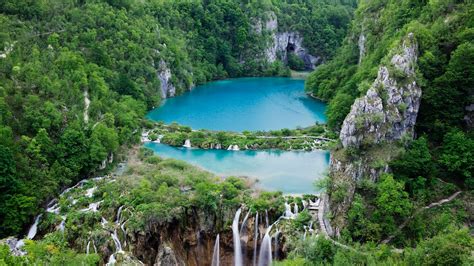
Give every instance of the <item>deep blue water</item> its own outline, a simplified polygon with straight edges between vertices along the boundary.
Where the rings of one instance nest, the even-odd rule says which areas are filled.
[[[148,142],[144,145],[151,149],[158,155],[167,158],[172,158],[186,161],[214,173],[223,176],[247,176],[256,178],[260,181],[257,186],[264,189],[274,191],[278,190],[290,194],[312,193],[317,192],[313,185],[314,181],[323,177],[327,168],[329,161],[329,151],[323,151],[302,152],[296,151],[247,151],[208,150],[198,149],[177,148],[166,145]]]
[[[236,131],[274,130],[278,129],[303,127],[312,125],[316,122],[325,123],[326,119],[324,112],[326,107],[324,103],[310,98],[304,93],[304,80],[285,78],[242,78],[211,82],[197,87],[181,96],[165,100],[161,106],[148,113],[147,117],[156,121],[162,121],[166,123],[177,122],[182,125],[186,125],[196,129],[202,129]]]

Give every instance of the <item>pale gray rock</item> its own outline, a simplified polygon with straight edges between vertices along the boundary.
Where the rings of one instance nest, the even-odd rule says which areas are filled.
[[[158,67],[158,72],[157,74],[160,81],[161,91],[161,96],[162,98],[166,98],[175,96],[176,92],[176,88],[175,87],[172,83],[171,81],[172,75],[171,71],[167,65],[165,61],[161,60]]]
[[[408,38],[403,42],[400,53],[395,54],[391,59],[392,71],[400,73],[390,73],[389,67],[384,66],[380,67],[377,78],[364,96],[356,100],[352,106],[350,112],[345,119],[340,134],[340,140],[345,148],[350,147],[358,148],[362,144],[369,145],[399,140],[404,136],[413,137],[415,125],[421,98],[421,89],[417,84],[415,80],[415,71],[414,67],[417,60],[417,46],[413,41],[413,37],[411,33]]]

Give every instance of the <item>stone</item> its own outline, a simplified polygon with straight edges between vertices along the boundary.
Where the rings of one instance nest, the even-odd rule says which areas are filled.
[[[171,81],[172,75],[171,71],[167,65],[165,61],[161,60],[159,64],[157,76],[160,81],[161,96],[163,99],[166,98],[175,96],[176,92],[176,88],[175,87],[172,83]]]

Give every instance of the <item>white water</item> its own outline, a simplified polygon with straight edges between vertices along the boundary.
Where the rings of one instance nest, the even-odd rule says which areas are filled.
[[[287,218],[293,218],[294,215],[291,210],[291,205],[286,202],[285,203],[285,210],[284,217]]]
[[[293,203],[295,204],[294,207],[294,215],[296,216],[298,213],[298,204],[297,203]]]
[[[91,241],[89,240],[86,247],[86,254],[89,254],[89,252]]]
[[[187,148],[191,148],[191,143],[189,139],[186,139],[184,144],[183,147]]]
[[[212,262],[211,266],[219,266],[220,264],[220,243],[219,234],[217,234],[214,247],[212,259]]]
[[[41,217],[42,217],[42,214],[38,214],[40,215],[36,216],[34,224],[31,226],[29,230],[27,235],[27,239],[33,239],[36,235],[37,231],[37,227]]]
[[[119,252],[123,251],[122,250],[122,246],[120,241],[118,237],[116,229],[115,229],[113,233],[111,235],[113,240],[116,247],[116,251]]]
[[[258,266],[268,266],[272,264],[272,256],[271,237],[269,233],[272,227],[271,226],[266,229],[266,231],[264,237],[262,241],[260,249]]]
[[[259,223],[258,216],[258,211],[256,214],[255,220],[254,237],[254,244],[253,261],[253,265],[256,266],[257,260],[257,252],[258,234],[258,221]]]
[[[122,206],[120,206],[117,212],[116,220],[115,223],[118,224],[120,223],[121,213],[124,206],[123,204]]]
[[[240,230],[240,236],[243,241],[247,242],[248,239],[247,234],[247,225],[246,227],[247,221],[250,213],[250,209],[245,216],[241,225]]]
[[[79,211],[84,212],[89,212],[87,211],[97,212],[100,204],[103,201],[98,201],[100,202],[90,203],[88,207],[88,208],[82,209]]]
[[[243,265],[242,256],[242,252],[241,247],[239,230],[238,225],[240,217],[241,212],[241,208],[239,208],[236,213],[232,224],[233,239],[234,249],[234,265],[237,266],[241,266]]]
[[[116,261],[114,254],[110,254],[112,255],[110,256],[108,261],[106,265],[109,266],[115,265]]]
[[[94,195],[93,194],[97,188],[98,187],[93,187],[88,189],[87,188],[85,195],[85,196],[90,198]]]
[[[103,217],[101,217],[101,222],[102,228],[105,228],[107,223],[109,222]]]
[[[66,216],[61,216],[62,220],[57,229],[61,231],[62,232],[64,232],[65,228]]]
[[[84,92],[84,106],[85,104],[84,113],[84,122],[87,123],[88,123],[89,119],[89,115],[88,111],[89,107],[91,101],[90,101],[88,92],[86,89]]]
[[[238,145],[229,145],[229,148],[228,146],[227,150],[234,151],[239,151],[240,149]]]

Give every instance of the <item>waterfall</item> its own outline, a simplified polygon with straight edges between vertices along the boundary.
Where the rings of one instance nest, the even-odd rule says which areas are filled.
[[[261,244],[259,256],[258,266],[268,266],[272,264],[272,257],[271,242],[271,238],[269,234],[270,230],[271,230],[271,226],[266,229],[266,231],[264,237]]]
[[[242,266],[243,264],[241,250],[242,252],[241,247],[239,230],[238,225],[241,212],[241,208],[239,208],[236,213],[232,224],[233,237],[234,251],[234,265],[237,266]]]
[[[61,216],[62,220],[58,227],[58,231],[59,230],[62,232],[64,232],[66,219],[66,216]]]
[[[116,247],[116,251],[118,252],[122,251],[122,246],[120,241],[118,237],[116,229],[115,229],[113,233],[111,235]]]
[[[294,215],[296,216],[298,213],[298,205],[299,204],[295,203],[294,208]]]
[[[303,210],[306,209],[307,205],[308,207],[308,202],[304,200],[302,200]]]
[[[191,148],[191,141],[188,139],[186,139],[184,144],[183,147],[187,148]]]
[[[257,252],[258,234],[258,221],[259,223],[258,216],[258,212],[256,212],[255,222],[254,233],[254,244],[253,261],[253,265],[256,266],[257,258]]]
[[[220,264],[220,243],[219,234],[217,234],[214,247],[212,259],[212,266],[219,266]]]
[[[91,241],[89,240],[86,247],[86,254],[87,254],[91,253],[89,251]]]
[[[240,232],[242,233],[245,229],[246,231],[246,224],[250,213],[250,209],[245,216],[240,228]]]
[[[27,235],[27,239],[33,239],[36,235],[37,231],[37,227],[41,217],[42,217],[42,214],[38,214],[40,215],[36,216],[34,223],[30,228]]]
[[[85,196],[90,198],[94,195],[93,194],[97,188],[98,187],[93,187],[88,189],[87,188],[85,195]]]
[[[101,224],[104,229],[105,227],[108,222],[104,217],[101,217]]]
[[[250,210],[248,210],[248,211],[244,218],[240,228],[240,236],[242,251],[242,256],[245,257],[246,257],[247,252],[246,245],[248,241],[247,223],[248,218],[250,213]]]
[[[110,254],[112,255],[110,256],[108,261],[106,265],[106,266],[110,266],[115,265],[116,261],[114,254]]]
[[[293,214],[291,210],[291,205],[286,202],[285,203],[285,212],[284,217],[287,218],[292,218],[293,216]]]
[[[120,206],[117,212],[116,220],[115,223],[118,224],[120,223],[121,213],[124,206],[123,204],[122,206]]]
[[[265,210],[265,215],[266,227],[268,228],[269,227],[269,223],[268,212],[269,211]]]

